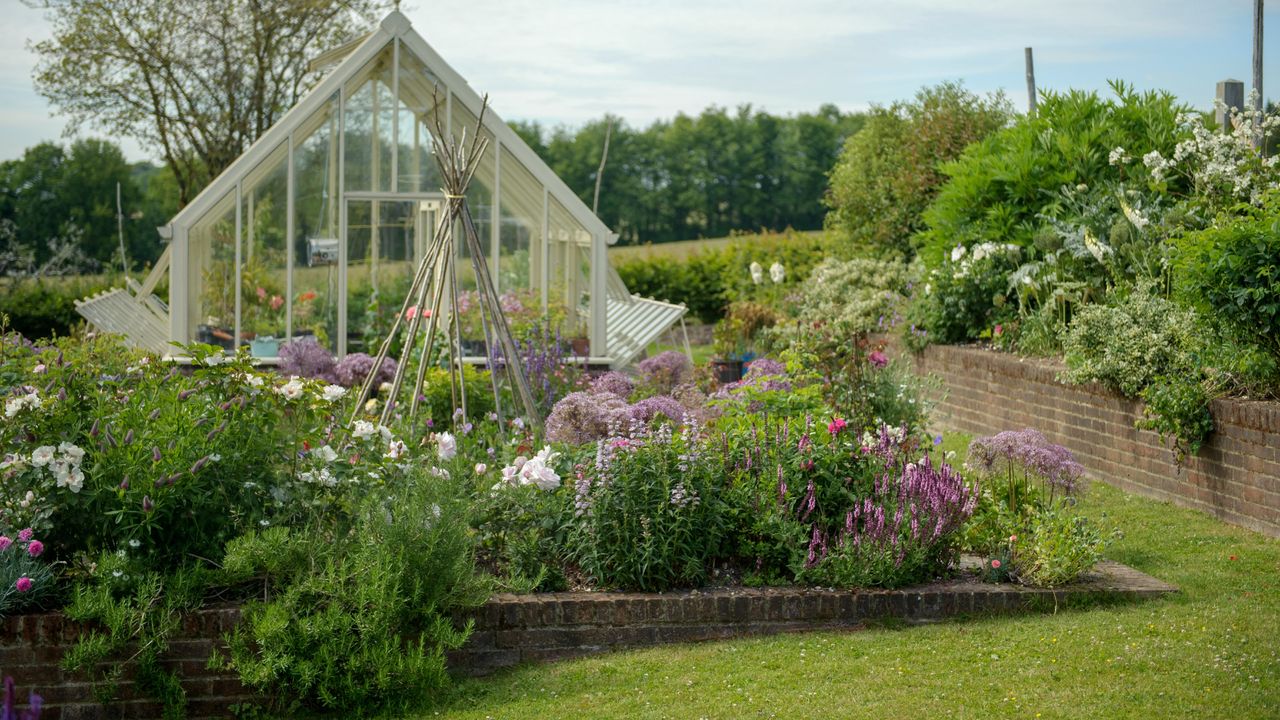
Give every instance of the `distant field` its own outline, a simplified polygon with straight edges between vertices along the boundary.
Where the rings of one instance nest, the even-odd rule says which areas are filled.
[[[614,246],[609,249],[609,256],[613,262],[654,257],[668,257],[682,259],[696,252],[717,249],[736,242],[745,242],[763,235],[744,234],[727,237],[630,246]],[[820,235],[822,231],[803,231],[794,234],[806,237]],[[770,233],[762,237],[777,238],[780,233]]]

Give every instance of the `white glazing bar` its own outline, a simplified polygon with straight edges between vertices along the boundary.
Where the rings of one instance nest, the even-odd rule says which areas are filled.
[[[399,85],[400,73],[400,40],[398,36],[394,41],[393,50],[392,87],[393,112],[392,119],[391,183],[389,190],[395,193],[399,188],[398,161],[400,142],[399,130],[400,104],[400,89]]]
[[[336,331],[337,335],[335,347],[339,358],[345,357],[346,349],[347,231],[347,213],[345,195],[345,117],[346,88],[344,84],[339,93],[338,120],[338,193],[334,200],[337,204],[338,216],[337,236],[338,241],[337,306]],[[330,297],[330,308],[334,299]]]
[[[242,182],[237,182],[235,192],[235,237],[234,260],[234,290],[235,294],[233,332],[232,353],[236,352],[239,346],[241,335],[242,260],[241,253],[242,217]]]
[[[491,228],[489,265],[495,288],[498,292],[502,292],[500,273],[500,213],[501,191],[501,143],[495,140],[492,146],[494,154],[494,182],[490,212]]]
[[[191,277],[189,239],[189,229],[185,226],[174,226],[172,236],[169,241],[172,245],[169,297],[170,303],[170,341],[186,343],[193,340],[189,321],[191,312],[189,292],[197,280]]]
[[[544,312],[548,310],[549,302],[550,268],[549,209],[549,192],[544,184],[542,198],[541,235],[537,251],[540,262],[540,273],[541,301]]]
[[[607,314],[606,281],[608,270],[608,261],[605,237],[595,234],[592,238],[590,262],[590,338],[592,354],[598,357],[607,357],[609,353],[607,346]]]
[[[296,242],[295,237],[295,182],[294,149],[294,136],[291,132],[287,141],[286,208],[285,253],[286,264],[285,325],[285,342],[292,340],[293,289],[294,259]]]

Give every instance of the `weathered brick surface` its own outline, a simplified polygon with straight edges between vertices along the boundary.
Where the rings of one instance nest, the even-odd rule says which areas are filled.
[[[1068,599],[1118,593],[1137,598],[1158,596],[1174,591],[1173,587],[1120,564],[1104,562],[1084,581],[1068,588],[1050,591],[981,584],[968,576],[919,587],[896,590],[843,591],[808,588],[739,588],[658,594],[552,593],[533,596],[498,595],[476,613],[475,632],[466,646],[449,657],[455,672],[480,675],[523,662],[549,661],[613,650],[677,642],[695,642],[739,636],[821,629],[856,629],[867,622],[892,618],[919,623],[976,613],[1048,610]]]
[[[1088,475],[1131,492],[1208,512],[1217,518],[1273,536],[1280,536],[1280,403],[1221,399],[1210,404],[1217,429],[1196,456],[1189,458],[1182,469],[1175,465],[1172,452],[1155,433],[1133,427],[1142,414],[1142,403],[1120,397],[1097,384],[1069,385],[1056,380],[1063,365],[1054,361],[1031,359],[970,347],[931,346],[915,357],[918,372],[935,374],[943,385],[932,417],[946,428],[981,435],[1031,426],[1041,431],[1053,442],[1069,447],[1086,467]]]

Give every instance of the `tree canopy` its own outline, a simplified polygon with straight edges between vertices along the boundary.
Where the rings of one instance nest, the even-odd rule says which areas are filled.
[[[312,58],[368,30],[375,16],[391,5],[385,0],[26,0],[28,4],[45,10],[53,26],[53,37],[33,45],[39,59],[35,74],[36,89],[71,120],[71,132],[87,124],[121,137],[130,137],[163,158],[176,181],[180,201],[185,204],[299,100],[318,78],[307,66]]]

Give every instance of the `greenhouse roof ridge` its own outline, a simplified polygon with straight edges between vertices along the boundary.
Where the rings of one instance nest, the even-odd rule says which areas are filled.
[[[169,226],[189,226],[211,209],[275,148],[285,141],[303,122],[341,90],[344,84],[389,43],[399,38],[402,49],[407,49],[449,90],[454,100],[462,103],[473,115],[477,115],[484,100],[413,28],[408,18],[394,9],[379,24],[376,30],[369,34],[269,129],[170,220]],[[553,170],[493,110],[485,113],[484,126],[502,147],[513,154],[563,207],[579,220],[585,228],[609,244],[616,242],[617,236]]]

